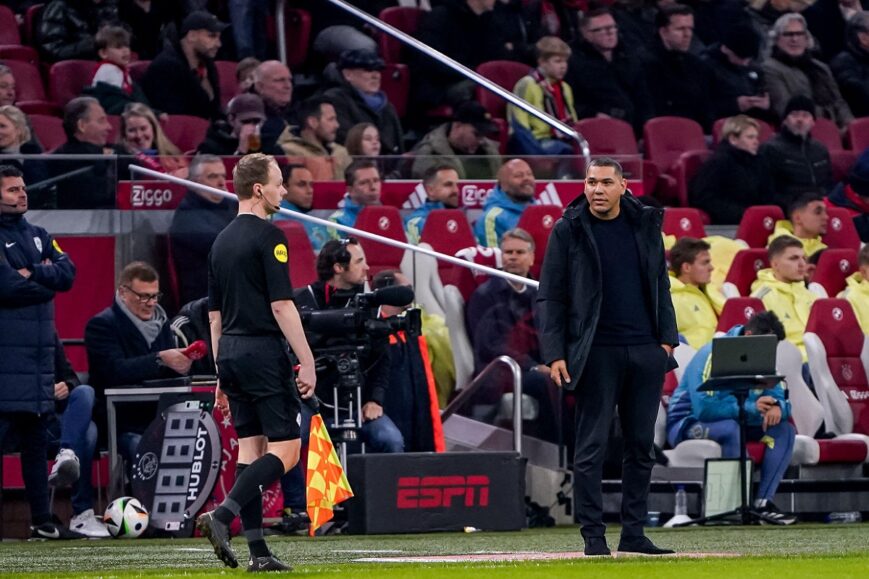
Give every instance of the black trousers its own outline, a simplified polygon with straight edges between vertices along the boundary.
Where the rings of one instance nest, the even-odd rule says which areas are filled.
[[[603,537],[605,530],[602,517],[603,512],[601,484],[603,465],[613,417],[617,405],[624,438],[621,518],[623,537],[641,536],[647,515],[647,500],[652,469],[654,465],[654,430],[668,356],[659,344],[636,346],[593,346],[576,389],[576,442],[574,458],[574,498],[583,537]]]
[[[25,483],[25,492],[30,508],[32,521],[35,526],[50,520],[49,496],[47,462],[48,436],[49,420],[52,414],[14,413],[0,413],[0,450],[7,434],[13,432],[17,435],[21,450],[22,475]]]

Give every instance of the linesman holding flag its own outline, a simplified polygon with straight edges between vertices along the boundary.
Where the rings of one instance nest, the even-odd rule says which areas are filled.
[[[229,524],[239,515],[250,550],[249,571],[280,571],[291,569],[271,554],[263,538],[262,521],[262,488],[266,488],[299,462],[300,451],[300,398],[312,397],[316,384],[314,358],[306,340],[289,281],[287,240],[282,232],[266,219],[278,211],[284,190],[281,172],[273,157],[261,154],[251,154],[242,158],[233,171],[235,191],[239,201],[238,215],[216,238],[209,257],[209,319],[212,343],[219,378],[214,403],[223,413],[230,413],[239,439],[239,450],[235,484],[221,505],[197,518],[197,527],[211,543],[219,559],[231,567],[238,567],[238,562],[230,544]],[[293,373],[287,343],[299,361],[300,367],[293,386]]]

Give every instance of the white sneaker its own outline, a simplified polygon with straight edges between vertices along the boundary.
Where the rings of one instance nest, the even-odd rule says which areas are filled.
[[[89,509],[77,515],[74,515],[70,521],[70,530],[80,533],[90,538],[106,538],[110,537],[110,533],[104,524],[96,518],[93,509]]]
[[[79,460],[74,451],[68,448],[62,448],[56,456],[55,461],[48,478],[49,485],[57,487],[65,487],[70,486],[78,480],[80,473],[80,469]]]

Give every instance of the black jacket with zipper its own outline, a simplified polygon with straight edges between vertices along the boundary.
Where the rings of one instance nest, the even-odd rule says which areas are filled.
[[[810,137],[803,138],[793,133],[783,126],[778,134],[761,146],[759,153],[766,161],[773,179],[773,194],[772,203],[779,205],[786,212],[793,201],[802,193],[811,192],[827,193],[833,185],[832,164],[828,150],[822,143]]]

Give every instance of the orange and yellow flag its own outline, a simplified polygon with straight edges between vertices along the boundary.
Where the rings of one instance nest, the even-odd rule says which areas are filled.
[[[321,415],[316,413],[312,418],[307,463],[306,487],[307,491],[307,510],[310,520],[309,535],[314,537],[315,531],[333,517],[333,510],[336,505],[354,496],[328,433]]]

